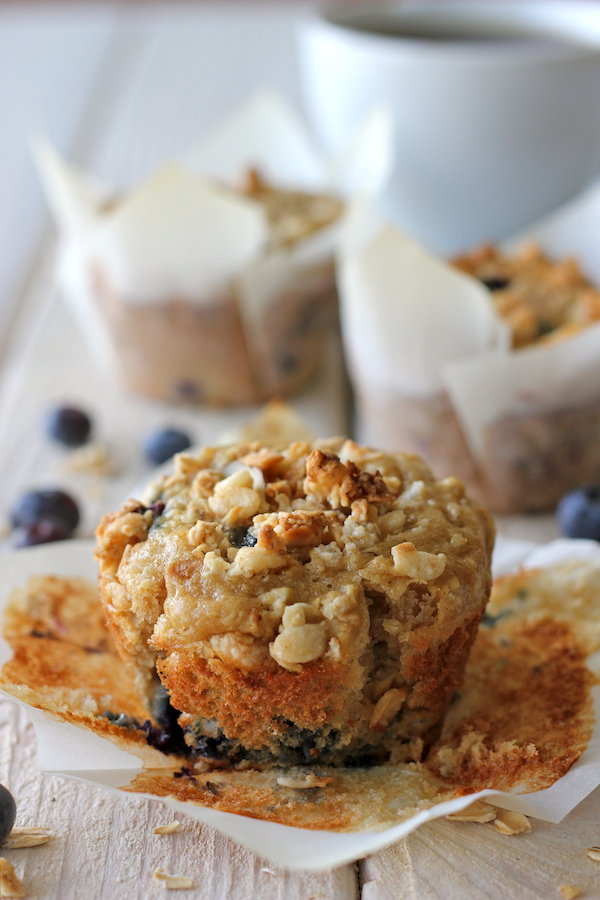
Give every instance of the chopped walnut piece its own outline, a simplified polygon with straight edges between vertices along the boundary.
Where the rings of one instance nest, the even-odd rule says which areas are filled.
[[[420,581],[430,581],[440,576],[446,568],[446,558],[444,554],[434,554],[417,550],[412,542],[405,542],[392,547],[392,557],[394,561],[394,568],[397,574]]]
[[[164,883],[167,889],[189,889],[194,886],[192,880],[185,876],[178,876],[167,873],[161,868],[156,868],[153,874],[153,878]]]
[[[331,508],[350,508],[354,501],[364,499],[368,502],[375,503],[394,500],[379,472],[372,473],[360,470],[352,461],[343,463],[336,454],[314,449],[309,455],[306,462],[306,477],[304,481],[304,489],[307,495],[315,495],[328,502]]]
[[[240,521],[250,520],[259,510],[261,503],[260,493],[254,489],[252,476],[248,468],[243,468],[219,482],[215,486],[213,494],[208,501],[209,507],[216,516],[221,517],[226,524],[235,524]]]
[[[451,814],[446,817],[452,821],[465,822],[487,823],[495,819],[498,813],[496,808],[482,801],[475,801],[464,809]]]
[[[212,496],[215,486],[221,479],[221,473],[210,469],[205,469],[198,472],[193,481],[191,486],[190,493],[192,497],[202,499],[207,499]]]
[[[271,475],[276,474],[279,469],[284,458],[280,453],[266,448],[261,448],[260,450],[248,453],[240,458],[240,462],[249,467],[255,467],[261,470],[264,475]]]
[[[600,847],[591,847],[586,850],[587,856],[591,859],[600,862]]]
[[[0,897],[4,900],[9,900],[9,898],[22,898],[26,896],[25,889],[20,879],[16,876],[13,865],[6,859],[0,856]]]
[[[320,615],[317,610],[305,603],[296,603],[286,608],[283,614],[280,633],[269,646],[269,651],[273,659],[282,667],[291,671],[301,671],[301,665],[312,661],[323,656],[327,649],[328,643],[328,627],[326,621],[319,621]]]
[[[526,816],[517,812],[507,811],[502,811],[496,818],[494,823],[496,828],[501,834],[508,835],[518,834],[532,830],[531,824]]]
[[[286,776],[277,778],[277,783],[284,787],[299,789],[305,789],[317,787],[326,787],[333,779],[329,776],[318,776],[313,773],[309,773],[302,777]]]
[[[153,834],[158,835],[172,834],[180,829],[182,823],[177,820],[171,822],[164,825],[158,826],[153,829]]]
[[[581,888],[578,886],[565,883],[560,885],[559,889],[564,899],[565,900],[573,900],[581,894]]]
[[[18,827],[13,828],[3,845],[4,849],[14,849],[27,848],[44,844],[48,842],[52,836],[49,830],[42,828],[36,828]]]
[[[325,543],[327,530],[336,514],[320,511],[295,510],[291,511],[271,513],[261,525],[257,538],[257,547],[272,550],[287,550],[288,548],[315,547]]]

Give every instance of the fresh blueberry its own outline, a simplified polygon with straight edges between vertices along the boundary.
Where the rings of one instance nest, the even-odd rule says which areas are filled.
[[[168,460],[176,453],[181,452],[191,446],[191,441],[188,435],[184,432],[174,429],[164,429],[154,432],[149,435],[144,443],[143,450],[146,457],[150,462],[158,465]]]
[[[48,435],[58,442],[70,447],[78,447],[84,445],[89,439],[92,425],[90,417],[79,408],[63,406],[51,410],[46,421],[46,427]]]
[[[13,827],[16,817],[16,803],[11,793],[0,783],[0,846],[7,839]]]
[[[71,496],[62,490],[45,489],[26,492],[19,497],[11,512],[11,520],[13,527],[18,528],[29,529],[43,520],[59,520],[63,522],[67,530],[67,536],[71,535],[79,524],[80,516],[78,505]]]
[[[25,527],[18,528],[15,532],[13,540],[13,547],[20,548],[67,539],[71,537],[71,531],[66,522],[62,519],[49,517],[45,517]]]
[[[600,541],[600,485],[589,485],[580,488],[564,496],[557,507],[557,519],[561,532],[569,538],[585,538]]]

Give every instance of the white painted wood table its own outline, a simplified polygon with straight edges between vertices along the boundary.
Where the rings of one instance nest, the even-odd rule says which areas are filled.
[[[53,238],[26,144],[33,132],[43,130],[70,159],[119,184],[128,184],[194,141],[213,121],[256,88],[274,85],[298,105],[301,101],[294,56],[294,28],[306,5],[231,3],[212,4],[0,4],[0,127],[2,154],[0,182],[0,519],[22,489],[60,484],[78,495],[85,512],[80,534],[90,536],[100,513],[113,507],[150,472],[139,451],[142,436],[157,425],[172,424],[189,429],[197,441],[210,442],[233,420],[224,414],[168,408],[127,395],[94,368],[73,318],[51,287]],[[561,896],[559,884],[578,884],[584,897],[600,897],[600,865],[587,859],[584,848],[600,843],[600,792],[590,797],[560,825],[535,824],[532,834],[507,839],[488,826],[435,822],[393,847],[355,865],[320,874],[285,872],[206,827],[188,819],[179,833],[166,837],[153,836],[152,828],[173,818],[159,803],[101,792],[92,786],[38,773],[34,732],[22,711],[3,698],[0,702],[0,781],[9,784],[18,801],[18,824],[49,827],[56,837],[43,847],[5,852],[23,877],[29,897],[43,900],[147,900],[164,896],[165,888],[150,877],[156,867],[190,876],[196,886],[183,894],[193,900],[260,898],[264,900],[385,900],[442,898],[446,900],[543,900]],[[96,441],[107,446],[117,471],[109,478],[67,471],[67,456],[48,444],[40,424],[46,408],[68,401],[86,407],[94,416]],[[297,406],[316,432],[330,433],[346,431],[345,384],[334,361]],[[553,521],[512,519],[500,524],[506,535],[544,540],[556,534]]]

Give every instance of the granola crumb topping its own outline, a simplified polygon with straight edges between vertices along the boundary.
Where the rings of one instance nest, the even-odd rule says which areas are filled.
[[[545,255],[537,244],[525,244],[516,254],[506,256],[500,248],[487,244],[454,260],[455,267],[482,281],[489,288],[495,308],[511,329],[514,349],[540,342],[546,343],[567,338],[600,319],[600,293],[585,276],[578,263],[572,257],[557,261]]]
[[[369,504],[393,500],[386,484],[379,471],[371,472],[361,471],[352,460],[344,462],[334,453],[313,449],[306,460],[306,477],[304,483],[304,489],[307,496],[315,495],[326,500],[331,508],[351,508],[353,501],[366,500]]]

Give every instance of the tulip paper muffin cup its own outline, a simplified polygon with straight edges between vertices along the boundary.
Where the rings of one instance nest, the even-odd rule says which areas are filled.
[[[423,454],[438,476],[459,475],[473,493],[498,513],[535,512],[552,509],[563,494],[582,484],[600,480],[600,323],[592,324],[569,337],[512,351],[509,329],[496,312],[488,288],[436,257],[391,226],[379,221],[367,204],[357,204],[348,217],[340,253],[340,298],[344,342],[359,413],[359,440],[393,450],[401,449]],[[561,210],[506,243],[509,253],[528,242],[538,243],[542,252],[556,260],[574,257],[592,283],[600,284],[598,235],[600,231],[600,187],[595,187]]]
[[[37,141],[36,156],[42,180],[60,235],[57,271],[59,285],[83,326],[93,351],[108,370],[116,372],[127,387],[161,401],[228,405],[254,402],[300,389],[318,365],[324,341],[337,316],[333,248],[345,200],[358,190],[377,191],[389,174],[389,129],[387,115],[375,111],[346,152],[334,160],[321,156],[301,122],[279,97],[266,93],[253,97],[185,156],[171,162],[127,193],[99,188],[91,178],[67,165],[45,141]]]
[[[519,787],[509,792],[487,789],[459,795],[432,778],[426,785],[409,766],[379,767],[373,775],[382,773],[394,790],[393,802],[389,803],[384,827],[371,820],[370,826],[344,832],[331,830],[292,827],[274,822],[231,813],[166,796],[157,797],[152,790],[144,791],[140,760],[99,736],[24,703],[37,731],[40,767],[45,771],[83,780],[111,790],[131,789],[132,782],[142,779],[135,791],[163,802],[179,814],[186,814],[215,828],[272,861],[291,868],[319,870],[350,862],[390,845],[428,821],[463,809],[475,799],[488,798],[495,806],[557,823],[600,783],[600,729],[596,720],[600,703],[600,690],[592,688],[595,700],[596,723],[586,749],[566,773],[549,787],[529,793],[526,775]],[[51,572],[65,576],[95,577],[91,542],[70,542],[6,554],[1,576],[2,608],[11,592],[31,575]],[[542,568],[570,560],[586,561],[597,572],[600,565],[600,551],[596,543],[584,541],[558,541],[532,550],[533,545],[499,541],[494,564],[498,573],[523,563],[527,568]],[[597,652],[586,660],[588,668],[598,674],[600,658]],[[0,644],[0,661],[3,665],[11,656],[10,649],[3,640]],[[341,780],[340,784],[341,800],[348,789]],[[593,604],[598,613],[594,628],[600,623],[600,606]],[[397,822],[390,826],[390,809]],[[223,776],[217,773],[209,777],[217,781]]]

